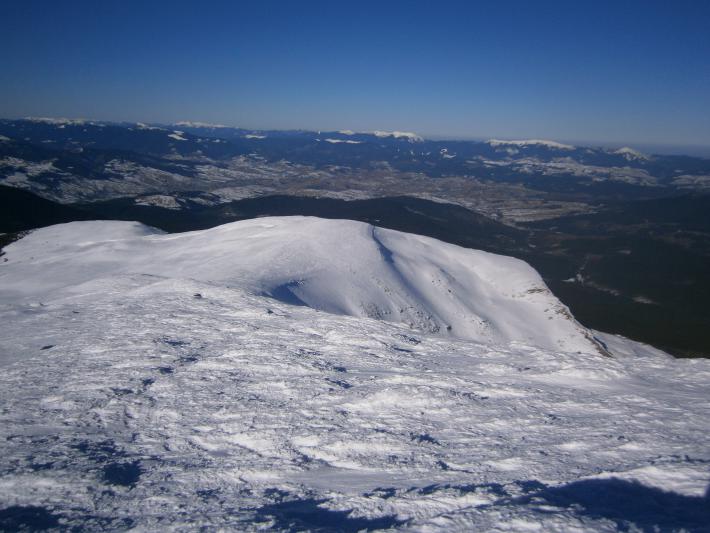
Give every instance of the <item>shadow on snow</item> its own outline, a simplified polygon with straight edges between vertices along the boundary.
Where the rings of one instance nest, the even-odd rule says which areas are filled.
[[[704,496],[689,496],[644,485],[637,482],[622,480],[617,478],[584,480],[556,487],[548,487],[525,496],[508,500],[509,503],[526,505],[545,504],[561,508],[574,508],[575,515],[597,519],[608,519],[614,521],[621,532],[627,530],[632,523],[645,532],[682,530],[695,531],[710,531],[710,485]],[[537,510],[541,513],[555,513],[555,510]]]

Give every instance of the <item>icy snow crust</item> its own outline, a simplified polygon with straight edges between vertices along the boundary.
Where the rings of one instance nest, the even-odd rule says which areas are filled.
[[[267,218],[187,234],[163,235],[139,224],[114,222],[73,223],[39,230],[8,247],[0,267],[0,365],[0,472],[0,525],[30,506],[49,525],[92,529],[189,530],[204,528],[351,531],[393,528],[416,531],[523,531],[704,530],[710,521],[706,491],[710,477],[710,364],[704,360],[675,360],[655,349],[596,332],[614,356],[556,348],[555,334],[587,342],[575,323],[553,314],[549,340],[520,341],[523,330],[475,340],[437,333],[368,317],[354,304],[363,287],[346,287],[339,270],[350,264],[353,283],[385,276],[388,268],[417,284],[440,268],[489,305],[529,306],[528,311],[545,312],[537,298],[555,299],[543,292],[525,292],[530,282],[541,289],[538,276],[523,263],[361,224],[304,218]],[[290,292],[313,307],[289,304],[265,295],[276,282],[305,281]],[[337,307],[348,316],[313,309],[324,302]],[[400,287],[386,278],[391,296],[404,297]],[[430,302],[438,292],[421,291],[419,302]],[[328,289],[316,290],[307,280],[318,280]]]

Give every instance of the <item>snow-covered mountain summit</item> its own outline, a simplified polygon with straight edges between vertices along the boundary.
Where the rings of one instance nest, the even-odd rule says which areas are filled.
[[[334,221],[309,217],[271,217],[237,222],[203,231],[166,235],[140,224],[128,222],[79,222],[40,229],[7,248],[9,261],[2,274],[4,285],[0,297],[35,297],[59,290],[72,290],[77,285],[120,274],[144,274],[230,284],[254,293],[332,313],[405,323],[414,329],[497,345],[517,342],[552,350],[599,353],[600,347],[550,292],[538,274],[523,261],[444,243],[430,238],[378,228],[365,223],[343,220]]]
[[[649,160],[650,158],[649,156],[634,149],[629,147],[623,147],[618,149],[611,152],[611,153],[623,156],[623,157],[629,161],[640,160]]]
[[[387,131],[377,130],[372,132],[373,135],[380,138],[385,137],[391,137],[397,139],[405,139],[411,142],[422,142],[425,140],[423,138],[415,133],[410,132],[394,131]]]

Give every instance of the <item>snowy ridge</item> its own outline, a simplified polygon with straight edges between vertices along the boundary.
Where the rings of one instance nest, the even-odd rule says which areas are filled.
[[[352,140],[348,139],[346,140],[342,139],[338,139],[326,138],[325,141],[334,144],[342,143],[349,144],[360,144],[363,142],[361,141]]]
[[[417,330],[497,345],[519,342],[547,349],[598,354],[600,350],[587,331],[576,322],[530,266],[517,259],[458,247],[425,237],[378,228],[360,222],[327,220],[310,217],[269,217],[228,224],[208,230],[163,236],[144,226],[125,222],[79,222],[40,229],[7,249],[11,261],[4,278],[10,292],[19,291],[18,296],[33,297],[94,279],[122,274],[158,275],[230,284],[252,292],[331,313],[401,322]],[[20,279],[33,273],[52,280],[25,285]],[[52,257],[50,262],[35,263],[29,259],[41,255]],[[8,299],[7,288],[0,295]]]
[[[423,142],[423,138],[415,133],[410,132],[394,131],[386,131],[376,130],[371,133],[377,137],[392,137],[398,139],[406,139],[410,142]]]
[[[194,121],[180,121],[173,124],[175,126],[181,127],[204,128],[210,128],[214,129],[223,128],[229,128],[230,126],[220,124],[216,124],[204,122]]]
[[[540,146],[552,149],[565,150],[575,150],[574,146],[553,141],[532,139],[533,140],[503,140],[491,139],[485,142],[493,147],[502,146]]]
[[[647,160],[651,158],[647,155],[642,153],[629,147],[623,147],[613,151],[612,153],[623,156],[628,160]]]
[[[138,122],[135,124],[137,128],[141,130],[160,131],[165,131],[165,128],[154,126],[140,122]]]
[[[99,125],[98,123],[84,119],[78,118],[65,118],[43,117],[25,117],[24,120],[34,122],[50,124],[55,125],[82,125],[86,124]]]

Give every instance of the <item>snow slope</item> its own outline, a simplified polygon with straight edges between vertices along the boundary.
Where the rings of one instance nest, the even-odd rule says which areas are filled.
[[[516,341],[545,348],[599,354],[600,348],[547,288],[535,270],[520,260],[455,246],[429,238],[374,227],[364,223],[342,220],[335,221],[308,217],[274,217],[237,222],[207,230],[181,234],[162,235],[146,227],[131,222],[83,222],[54,226],[37,231],[6,249],[11,262],[4,268],[0,298],[46,295],[48,291],[116,274],[148,274],[224,283],[291,303],[302,304],[332,313],[407,323],[411,328],[498,345]],[[37,277],[42,282],[23,283]]]
[[[350,273],[355,283],[396,274],[419,284],[445,263],[465,290],[476,290],[481,303],[528,306],[533,322],[541,301],[504,297],[537,277],[523,264],[365,225],[303,218],[259,219],[190,234],[163,235],[136,223],[76,223],[42,229],[9,246],[0,261],[0,529],[13,530],[24,524],[95,530],[175,531],[210,530],[352,531],[397,528],[409,531],[708,531],[710,471],[710,360],[676,360],[655,349],[597,332],[614,357],[547,348],[519,340],[489,343],[411,329],[407,324],[332,313],[279,301],[262,294],[282,281],[321,279],[324,287],[347,290],[344,300],[303,283],[290,295],[350,307],[356,289],[339,286],[344,262],[369,270]],[[439,289],[428,288],[418,301],[429,302]],[[389,290],[403,298],[408,295],[393,281]]]

